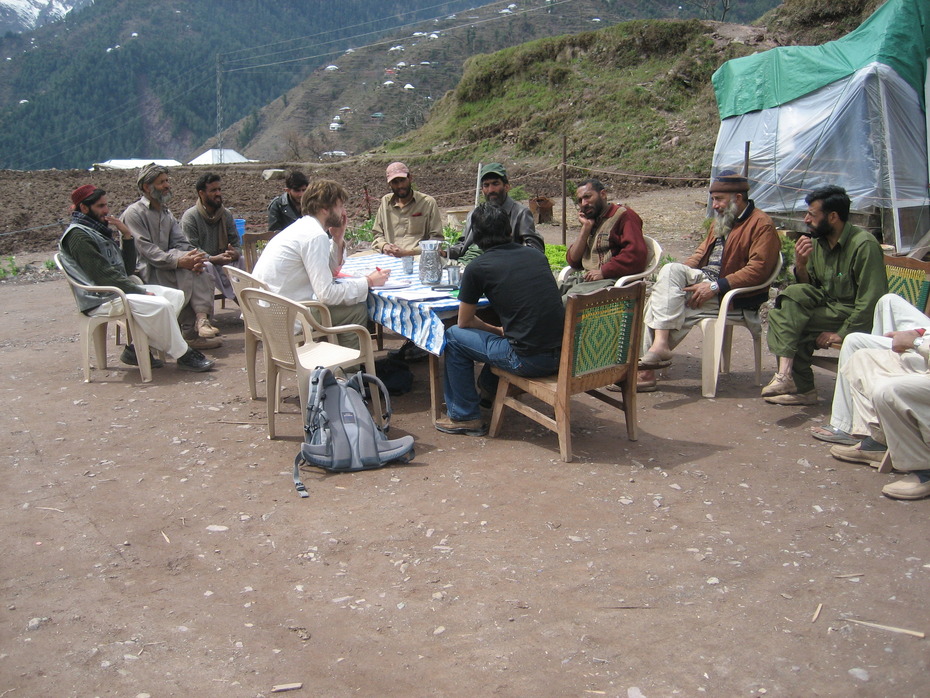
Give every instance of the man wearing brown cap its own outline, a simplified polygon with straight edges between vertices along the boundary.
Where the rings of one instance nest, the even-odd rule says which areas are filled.
[[[413,178],[405,164],[400,162],[393,162],[386,169],[387,182],[393,192],[382,197],[372,230],[374,237],[371,247],[381,253],[396,257],[419,255],[419,241],[431,239],[443,240],[442,224],[438,206],[432,197],[413,190]]]
[[[640,363],[639,387],[645,390],[655,389],[656,382],[654,370],[671,364],[673,350],[700,320],[718,312],[720,298],[730,289],[760,285],[774,272],[780,253],[780,242],[771,218],[756,208],[748,195],[748,180],[729,170],[720,173],[712,182],[710,192],[713,217],[707,237],[692,255],[683,263],[669,263],[662,267],[646,307],[643,352]],[[733,306],[738,310],[756,311],[768,298],[768,289],[749,295],[737,296]]]
[[[882,250],[874,235],[848,222],[851,203],[845,190],[837,186],[824,186],[813,191],[805,198],[808,207],[805,219],[809,234],[800,236],[796,242],[794,274],[798,282],[789,286],[780,293],[769,316],[768,346],[778,360],[777,372],[761,392],[767,402],[785,405],[812,405],[818,402],[811,362],[814,350],[842,343],[845,336],[853,332],[871,332],[876,303],[888,290]]]
[[[192,346],[198,349],[218,348],[222,342],[215,337],[220,333],[209,321],[214,305],[214,283],[211,275],[203,273],[206,255],[194,246],[184,234],[178,221],[167,207],[172,195],[167,168],[152,163],[142,168],[137,179],[137,185],[142,197],[123,212],[121,219],[133,233],[139,255],[145,263],[146,281],[181,290],[184,294],[186,303],[179,317],[181,325]]]
[[[183,338],[176,318],[184,303],[184,294],[176,289],[155,285],[142,285],[140,279],[127,273],[134,270],[136,262],[135,240],[128,227],[110,214],[105,191],[88,184],[75,189],[71,196],[73,211],[70,223],[59,243],[62,264],[72,278],[85,285],[113,286],[126,293],[130,311],[139,328],[148,337],[150,346],[164,351],[177,360],[179,369],[200,372],[209,370],[215,364],[194,348],[190,348]],[[79,309],[89,316],[102,317],[122,313],[120,299],[114,294],[103,294],[84,291],[72,287]],[[133,344],[129,344],[124,349],[120,358],[124,364],[139,365]],[[162,367],[161,360],[151,357],[152,368]]]

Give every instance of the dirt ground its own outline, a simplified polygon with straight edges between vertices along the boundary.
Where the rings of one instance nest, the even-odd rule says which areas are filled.
[[[0,620],[0,696],[269,696],[277,684],[302,683],[295,696],[826,696],[925,696],[928,640],[853,623],[858,620],[929,632],[930,540],[913,532],[930,510],[928,502],[898,502],[881,497],[880,487],[895,476],[833,460],[807,427],[828,420],[831,374],[817,373],[822,403],[809,409],[770,406],[758,398],[748,337],[738,329],[732,374],[722,377],[716,400],[700,396],[700,332],[691,332],[659,392],[639,395],[639,440],[627,441],[622,417],[587,396],[573,400],[574,463],[560,462],[555,435],[514,414],[498,439],[442,435],[428,422],[427,365],[415,364],[415,390],[395,400],[392,433],[415,435],[417,456],[411,464],[351,475],[304,474],[311,498],[297,497],[289,473],[303,433],[295,404],[278,420],[279,440],[267,440],[263,400],[248,399],[241,324],[234,309],[216,311],[225,340],[214,373],[189,375],[169,365],[143,385],[136,370],[119,365],[111,336],[110,367],[82,383],[74,306],[64,281],[41,266],[52,250],[18,255],[34,272],[2,285],[4,487],[0,491],[0,525],[5,533]],[[691,249],[703,212],[703,190],[653,191],[622,197],[644,216],[647,229],[678,259]],[[53,185],[70,192],[74,179]]]

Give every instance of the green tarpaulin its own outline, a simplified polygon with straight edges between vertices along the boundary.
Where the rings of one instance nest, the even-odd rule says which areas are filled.
[[[713,81],[721,119],[784,104],[845,77],[870,64],[877,62],[890,66],[917,92],[923,105],[924,83],[930,46],[930,0],[889,0],[857,29],[839,40],[813,47],[780,47],[758,54],[728,61],[713,74]]]

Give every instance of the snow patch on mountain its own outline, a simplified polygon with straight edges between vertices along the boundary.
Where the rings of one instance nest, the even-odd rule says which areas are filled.
[[[72,9],[90,4],[91,0],[0,0],[0,33],[14,32],[18,33],[35,29],[46,24],[60,20],[68,14]]]

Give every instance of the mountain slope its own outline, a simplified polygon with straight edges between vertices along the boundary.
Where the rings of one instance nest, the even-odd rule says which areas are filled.
[[[43,25],[58,21],[67,15],[72,9],[79,8],[91,3],[94,0],[0,0],[0,36],[9,32],[16,33],[33,30]]]
[[[344,0],[339,3],[298,0],[223,2],[219,0],[166,0],[156,3],[139,0],[101,0],[29,35],[6,36],[0,42],[0,71],[0,167],[24,169],[48,167],[86,167],[96,160],[127,156],[184,158],[217,128],[216,68],[218,57],[224,74],[220,117],[228,124],[269,102],[363,36],[366,42],[393,28],[470,7],[476,3],[463,0]]]

